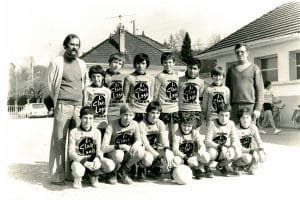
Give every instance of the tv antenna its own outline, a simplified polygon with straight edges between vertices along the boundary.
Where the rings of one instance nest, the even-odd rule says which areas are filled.
[[[137,14],[129,14],[123,15],[119,14],[121,15],[106,18],[106,19],[110,19],[119,18],[119,23],[121,26],[122,22],[122,18],[125,17],[134,16]]]

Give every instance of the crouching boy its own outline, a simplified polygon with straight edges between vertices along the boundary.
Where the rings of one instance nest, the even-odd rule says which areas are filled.
[[[82,188],[82,177],[86,174],[90,179],[92,187],[99,187],[98,176],[104,173],[108,173],[114,170],[115,166],[114,162],[112,160],[103,157],[103,153],[101,150],[101,135],[99,130],[93,126],[93,119],[94,113],[92,107],[83,107],[80,111],[80,116],[81,122],[80,126],[71,130],[69,137],[69,145],[68,150],[69,156],[72,162],[71,166],[72,174],[74,178],[73,187],[77,189]]]

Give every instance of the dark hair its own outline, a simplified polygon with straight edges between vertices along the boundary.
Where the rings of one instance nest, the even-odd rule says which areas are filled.
[[[187,62],[187,66],[192,66],[196,65],[199,69],[201,68],[201,64],[200,60],[193,58],[189,59],[189,61]]]
[[[225,76],[225,72],[223,68],[219,66],[215,66],[211,71],[211,76],[216,75],[221,75]]]
[[[238,43],[235,45],[234,51],[235,50],[236,50],[242,47],[243,45],[247,50],[248,48],[247,44],[246,44],[242,42]]]
[[[95,66],[91,66],[89,69],[89,73],[88,71],[89,77],[90,79],[92,75],[93,74],[101,74],[104,78],[106,74],[106,73],[101,66],[102,65],[93,65]]]
[[[147,114],[148,113],[154,110],[159,110],[157,111],[162,112],[162,108],[160,103],[156,101],[153,101],[149,103],[146,109]]]
[[[110,63],[115,60],[122,61],[123,64],[121,65],[123,66],[125,62],[125,60],[124,56],[120,53],[115,53],[111,55],[108,61]]]
[[[179,123],[181,124],[185,124],[189,123],[194,125],[195,126],[196,126],[197,120],[196,116],[192,114],[187,112],[187,113],[180,112],[179,115]]]
[[[164,52],[161,56],[161,63],[162,65],[164,61],[167,60],[172,59],[174,63],[175,61],[175,55],[174,57],[173,53],[169,52]]]
[[[76,38],[79,40],[79,48],[81,44],[81,42],[79,38],[76,34],[70,34],[68,35],[67,35],[63,42],[63,46],[65,50],[67,48],[69,43],[71,39]]]
[[[243,107],[245,108],[242,108],[238,111],[237,116],[239,120],[244,114],[249,114],[252,118],[253,113],[251,109],[248,107]]]
[[[147,66],[146,67],[148,68],[150,64],[149,56],[148,55],[143,53],[138,53],[140,54],[137,54],[134,58],[133,64],[135,69],[136,64],[143,63],[141,62],[146,61]]]
[[[222,103],[218,105],[217,108],[217,113],[219,114],[221,112],[231,112],[231,108],[230,104],[229,104]]]
[[[88,106],[85,106],[81,108],[80,113],[80,118],[81,118],[85,115],[94,115],[94,109],[92,107]]]
[[[267,80],[264,82],[264,88],[267,88],[270,84],[271,86],[271,81]]]

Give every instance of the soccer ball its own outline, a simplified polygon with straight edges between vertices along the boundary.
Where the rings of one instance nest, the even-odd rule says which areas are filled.
[[[273,97],[272,102],[273,104],[277,104],[281,103],[281,99],[278,97]]]
[[[181,165],[177,166],[174,170],[172,174],[174,179],[177,184],[184,185],[188,183],[192,180],[192,172],[191,168],[185,165]]]

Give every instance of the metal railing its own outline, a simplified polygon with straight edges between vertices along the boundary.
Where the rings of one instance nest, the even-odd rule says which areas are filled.
[[[14,105],[7,105],[7,109],[8,115],[11,119],[18,119],[23,118],[25,117],[21,117],[18,113],[24,108],[24,106]]]

